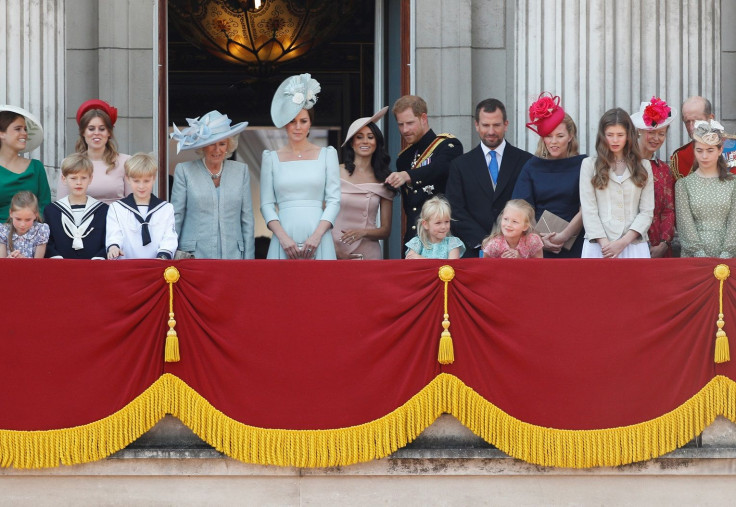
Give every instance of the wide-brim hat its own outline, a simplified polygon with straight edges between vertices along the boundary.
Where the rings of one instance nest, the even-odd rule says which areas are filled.
[[[537,100],[530,105],[529,112],[529,117],[530,121],[526,123],[526,127],[538,134],[541,137],[545,137],[552,133],[563,120],[565,115],[565,111],[560,105],[560,96],[554,96],[548,92],[544,92],[539,95]]]
[[[175,124],[173,126],[174,132],[170,134],[171,138],[178,142],[177,149],[177,153],[187,150],[202,148],[222,140],[236,135],[243,131],[247,126],[249,122],[242,122],[235,125],[231,126],[232,121],[225,115],[216,110],[213,110],[198,118],[187,118],[188,127],[180,130]]]
[[[101,99],[92,99],[81,104],[76,113],[76,120],[79,126],[80,125],[81,119],[84,114],[90,110],[97,109],[104,111],[108,115],[113,126],[115,125],[118,115],[117,109]]]
[[[633,124],[637,129],[644,130],[657,130],[669,126],[674,120],[676,116],[676,112],[663,100],[653,96],[650,102],[641,102],[639,110],[630,116]]]
[[[281,128],[293,120],[302,109],[311,109],[317,101],[317,94],[321,91],[321,87],[318,81],[311,78],[310,74],[307,73],[290,77],[283,81],[278,88],[273,97],[271,107],[271,115],[273,123],[277,128]]]
[[[25,148],[20,152],[24,153],[33,151],[41,145],[43,141],[44,131],[41,123],[36,116],[22,108],[10,105],[0,105],[0,112],[5,111],[16,113],[24,117],[26,122],[27,135],[27,140]]]
[[[370,123],[375,123],[385,115],[389,109],[386,105],[371,117],[366,117],[360,118],[356,120],[351,124],[349,128],[345,139],[341,146],[345,146],[356,133],[364,127]]]

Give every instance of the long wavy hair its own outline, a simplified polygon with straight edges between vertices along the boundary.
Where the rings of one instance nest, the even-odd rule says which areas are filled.
[[[15,230],[11,214],[22,209],[29,209],[36,215],[35,222],[42,222],[39,211],[39,206],[37,197],[31,191],[20,191],[13,196],[9,208],[9,216],[7,222],[8,226],[7,241],[7,250],[8,254],[14,250],[13,239],[13,234],[15,234]]]
[[[0,132],[6,132],[10,125],[14,122],[19,118],[23,118],[23,116],[17,113],[9,111],[2,111],[0,114]],[[0,147],[2,144],[0,141]]]
[[[615,163],[615,158],[609,147],[605,134],[607,128],[614,126],[622,126],[626,132],[626,143],[623,149],[623,159],[631,171],[632,181],[640,188],[644,187],[648,178],[647,172],[642,163],[642,157],[637,138],[637,132],[627,112],[619,107],[607,111],[600,119],[596,141],[597,158],[594,165],[594,175],[591,181],[594,187],[598,189],[605,189],[608,185],[611,169]]]
[[[116,141],[114,137],[114,127],[108,114],[100,109],[91,109],[83,114],[79,123],[79,137],[75,146],[75,151],[79,153],[87,153],[88,147],[84,134],[90,122],[95,118],[100,118],[108,131],[110,135],[106,144],[103,159],[108,167],[106,171],[108,173],[112,171],[116,166],[119,153]]]
[[[561,123],[565,124],[568,134],[572,137],[568,145],[567,158],[579,155],[579,144],[577,136],[577,128],[575,123],[571,117],[567,114],[565,114]],[[544,137],[540,137],[535,154],[538,157],[546,159],[549,155],[546,145],[544,141]]]
[[[389,176],[390,172],[389,164],[391,160],[387,150],[383,134],[375,123],[371,122],[367,125],[373,134],[376,144],[376,148],[371,158],[371,165],[373,169],[376,180],[382,182]],[[342,149],[343,161],[345,168],[352,177],[355,168],[355,153],[353,145],[354,136]]]

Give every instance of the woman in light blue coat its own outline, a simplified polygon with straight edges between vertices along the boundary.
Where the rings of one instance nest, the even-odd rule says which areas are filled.
[[[254,259],[254,224],[248,166],[244,164],[227,159],[237,148],[237,134],[247,126],[247,121],[231,127],[228,117],[216,111],[212,111],[197,119],[188,119],[189,127],[180,131],[175,125],[172,137],[179,142],[178,151],[193,149],[202,155],[201,159],[178,164],[175,169],[171,200],[175,210],[176,230],[179,236],[179,250],[191,254],[196,258],[223,259]]]

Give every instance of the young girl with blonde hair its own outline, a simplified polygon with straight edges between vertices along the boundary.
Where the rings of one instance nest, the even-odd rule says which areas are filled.
[[[492,234],[484,240],[482,245],[483,257],[492,258],[543,258],[543,243],[541,237],[534,232],[535,218],[535,210],[529,203],[522,199],[515,199],[508,201],[497,221]]]
[[[465,251],[465,246],[460,239],[450,234],[451,209],[449,202],[444,197],[436,196],[424,202],[417,225],[418,236],[406,243],[407,250],[406,259],[428,258],[437,259],[456,259],[462,256]]]

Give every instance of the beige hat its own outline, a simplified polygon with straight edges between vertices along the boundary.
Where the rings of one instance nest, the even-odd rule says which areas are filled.
[[[371,117],[366,117],[360,118],[354,121],[350,126],[347,132],[345,140],[341,146],[345,146],[346,143],[361,129],[370,123],[374,123],[381,118],[386,114],[388,110],[388,106],[385,106]]]
[[[5,111],[13,112],[22,116],[25,118],[28,136],[26,146],[21,152],[31,152],[41,145],[44,133],[41,123],[34,115],[22,108],[10,105],[0,105],[0,112]]]
[[[725,129],[720,123],[715,120],[701,121],[694,121],[694,130],[692,136],[693,140],[712,146],[717,146],[723,143],[725,133]]]

